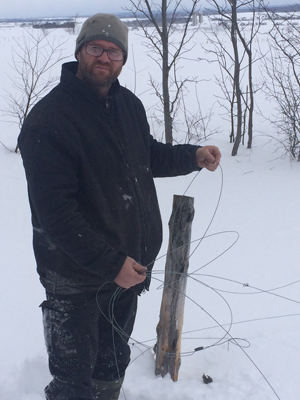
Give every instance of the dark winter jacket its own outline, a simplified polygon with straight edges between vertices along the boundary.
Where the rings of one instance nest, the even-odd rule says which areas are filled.
[[[25,122],[19,138],[19,145],[26,173],[32,217],[34,250],[41,282],[51,293],[64,294],[93,290],[108,282],[113,282],[128,255],[150,270],[161,246],[162,237],[161,220],[153,178],[186,174],[198,169],[195,158],[197,147],[189,145],[172,146],[157,142],[150,134],[144,109],[138,98],[128,90],[120,86],[118,80],[113,84],[107,97],[101,97],[76,77],[77,62],[63,64],[61,83],[33,108]],[[135,291],[142,290],[141,284]]]

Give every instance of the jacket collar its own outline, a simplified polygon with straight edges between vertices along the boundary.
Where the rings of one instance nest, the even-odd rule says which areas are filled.
[[[120,84],[118,79],[113,83],[111,87],[107,96],[103,97],[99,95],[94,91],[90,89],[88,85],[76,76],[78,65],[78,61],[74,62],[70,62],[62,64],[62,70],[61,75],[60,84],[65,91],[72,95],[78,96],[82,96],[92,101],[103,102],[107,103],[107,101],[111,102],[115,100],[120,91]]]

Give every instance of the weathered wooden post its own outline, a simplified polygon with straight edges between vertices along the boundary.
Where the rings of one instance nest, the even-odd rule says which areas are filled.
[[[180,364],[181,338],[184,312],[185,296],[191,237],[191,227],[194,215],[194,199],[190,197],[175,195],[173,201],[173,208],[169,224],[169,228],[170,234],[168,252],[166,262],[164,287],[160,312],[160,319],[157,328],[157,338],[156,353],[155,374],[163,377],[169,372],[173,381],[177,381]]]

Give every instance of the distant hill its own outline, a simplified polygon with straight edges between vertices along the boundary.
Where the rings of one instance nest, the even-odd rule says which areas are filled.
[[[300,4],[287,5],[286,4],[284,5],[269,5],[268,8],[270,11],[277,12],[296,12],[300,11]],[[132,18],[132,13],[128,12],[129,11],[126,11],[115,14],[120,18]],[[204,8],[199,11],[202,12],[204,16],[205,15],[210,15],[215,13],[216,12],[211,9],[210,9],[203,7]],[[240,13],[249,12],[249,8],[245,7],[242,7],[238,9],[239,14]],[[178,15],[179,18],[184,16],[187,13],[183,11],[179,11],[177,15]],[[144,15],[140,13],[137,13],[138,16],[142,18]],[[258,11],[262,10],[258,6],[256,9]],[[170,10],[169,14],[173,13]]]
[[[0,23],[18,23],[22,22],[27,23],[33,23],[35,24],[44,22],[47,23],[54,23],[59,24],[68,21],[73,21],[77,18],[82,18],[86,17],[87,18],[92,15],[77,15],[76,18],[71,16],[59,17],[50,17],[28,18],[20,18],[0,19]],[[274,12],[296,12],[300,11],[300,5],[294,5],[269,5],[268,9]],[[126,19],[134,17],[130,11],[123,11],[115,14],[120,18]],[[205,15],[210,15],[216,13],[212,9],[204,8],[200,11]],[[178,11],[178,18],[184,18],[187,12],[182,11]],[[241,7],[237,12],[245,12],[250,11],[245,7]],[[143,14],[136,14],[143,19]],[[258,6],[257,11],[261,10]],[[169,14],[173,13],[170,10]]]

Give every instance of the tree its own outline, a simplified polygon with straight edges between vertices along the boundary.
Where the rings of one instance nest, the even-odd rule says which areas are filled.
[[[274,13],[262,2],[260,4],[266,13],[268,18],[271,22],[271,29],[267,32],[268,38],[269,53],[264,58],[262,69],[262,87],[267,99],[272,101],[275,105],[273,115],[269,118],[269,122],[273,125],[280,136],[280,142],[290,156],[300,162],[300,38],[300,29],[296,22],[300,16],[299,12],[291,12],[284,15],[278,15]]]
[[[62,55],[62,47],[65,42],[61,43],[56,43],[55,39],[50,40],[50,32],[44,33],[40,31],[36,34],[32,33],[26,29],[22,41],[14,40],[15,44],[13,48],[13,61],[12,68],[18,77],[11,77],[12,73],[8,76],[12,84],[12,90],[6,93],[6,108],[1,112],[5,115],[11,118],[11,122],[17,123],[20,129],[22,128],[24,121],[33,105],[51,89],[56,83],[58,78],[51,76],[51,70],[53,66],[67,57]],[[18,152],[18,145],[16,145],[15,152]]]
[[[209,53],[212,53],[219,65],[221,74],[216,79],[218,84],[221,88],[223,96],[228,105],[221,104],[230,116],[231,127],[230,140],[233,144],[232,155],[236,156],[240,144],[244,137],[246,129],[246,117],[248,113],[248,128],[247,126],[248,138],[247,147],[251,148],[252,143],[253,131],[254,95],[254,89],[252,67],[255,61],[253,56],[252,45],[255,37],[259,31],[260,23],[257,23],[254,0],[226,0],[222,5],[216,0],[208,0],[214,12],[211,18],[211,27],[216,20],[227,36],[230,40],[232,47],[232,51],[230,51],[219,35],[213,29],[211,34],[205,34],[209,42],[213,47],[205,50]],[[241,7],[245,8],[251,13],[251,17],[247,22],[238,20],[238,12]],[[246,89],[243,88],[245,80],[245,75],[247,71],[246,85]]]
[[[151,76],[150,81],[162,105],[164,118],[165,134],[165,139],[166,143],[173,143],[173,121],[178,109],[181,94],[187,82],[195,82],[195,79],[183,78],[179,77],[178,70],[178,63],[183,57],[192,47],[188,45],[198,28],[190,30],[189,27],[192,17],[196,11],[200,0],[191,0],[191,7],[189,10],[183,6],[183,0],[161,0],[161,3],[152,3],[151,0],[130,0],[132,7],[129,11],[133,14],[138,25],[142,30],[148,41],[147,45],[151,52],[150,56],[160,67],[162,74],[162,78],[161,83],[154,80]],[[179,43],[172,39],[178,23],[182,24],[181,28],[182,34]]]

